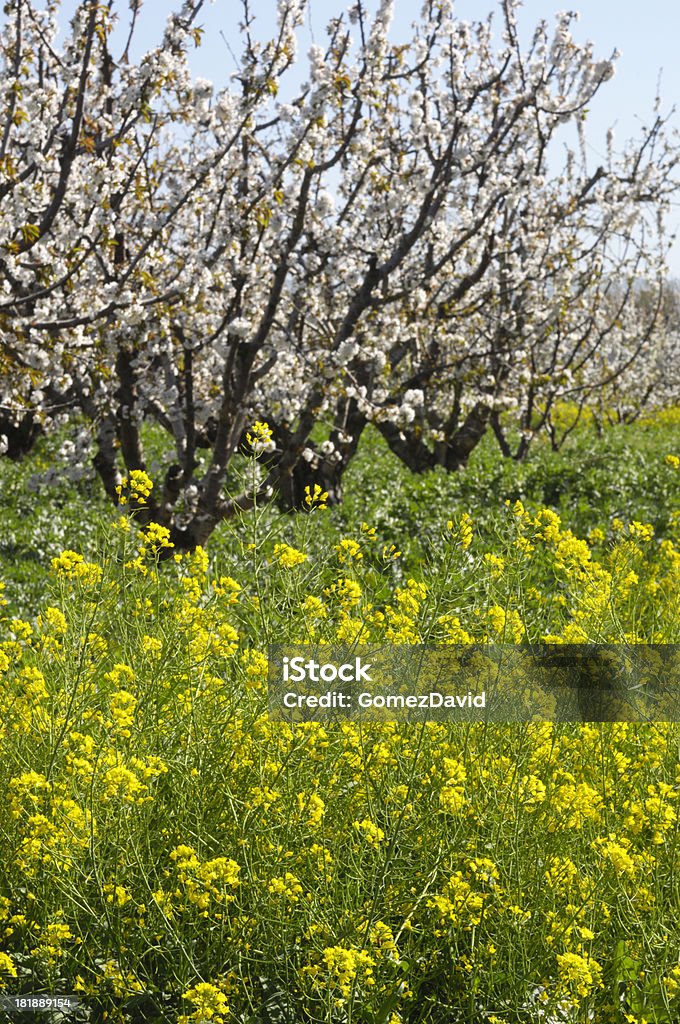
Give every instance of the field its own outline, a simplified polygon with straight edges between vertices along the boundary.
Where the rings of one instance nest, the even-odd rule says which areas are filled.
[[[283,514],[264,506],[222,527],[208,551],[172,552],[163,528],[137,529],[125,500],[117,511],[105,504],[94,480],[29,486],[30,479],[55,464],[62,439],[46,441],[24,463],[0,463],[4,500],[0,573],[5,582],[0,641],[0,988],[9,993],[74,993],[82,999],[81,1019],[262,1024],[386,1024],[671,1023],[680,1017],[680,900],[678,815],[680,736],[676,723],[288,725],[267,720],[267,645],[274,642],[505,643],[540,642],[679,644],[680,417],[670,412],[634,426],[575,432],[567,449],[557,454],[539,446],[525,465],[501,461],[491,442],[479,447],[465,473],[411,477],[369,432],[347,475],[345,501],[332,509],[312,490],[307,513]],[[120,496],[149,493],[153,479],[136,473]],[[257,472],[257,460],[245,452],[238,474]]]

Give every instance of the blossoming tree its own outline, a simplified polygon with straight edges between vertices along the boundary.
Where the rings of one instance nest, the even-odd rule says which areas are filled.
[[[276,494],[289,508],[303,503],[305,486],[317,483],[336,496],[365,424],[374,421],[394,451],[417,471],[436,464],[458,469],[489,427],[507,454],[513,451],[502,410],[519,409],[519,455],[562,397],[592,395],[658,352],[664,253],[655,233],[671,194],[676,157],[659,114],[638,144],[594,169],[570,153],[561,172],[552,172],[554,141],[567,123],[582,127],[586,108],[614,68],[572,40],[568,13],[540,25],[524,50],[515,24],[518,0],[501,0],[498,20],[469,24],[456,18],[450,0],[426,0],[410,42],[397,46],[387,38],[392,3],[382,0],[371,18],[363,1],[330,22],[324,47],[311,47],[307,83],[290,85],[305,0],[279,0],[277,30],[267,44],[254,38],[249,4],[244,1],[240,63],[230,86],[219,90],[189,74],[186,51],[199,41],[200,0],[188,0],[170,20],[160,45],[133,64],[129,57],[139,4],[133,4],[124,52],[112,57],[113,4],[80,3],[65,46],[58,48],[56,5],[40,10],[29,0],[9,0],[4,36],[0,155],[0,319],[5,400],[14,420],[77,408],[92,425],[96,468],[114,500],[122,472],[146,469],[142,427],[151,418],[169,438],[162,480],[139,513],[169,527],[177,546],[203,544],[220,520]],[[268,422],[258,487],[226,497],[227,472],[254,419]],[[644,277],[647,302],[636,301]]]

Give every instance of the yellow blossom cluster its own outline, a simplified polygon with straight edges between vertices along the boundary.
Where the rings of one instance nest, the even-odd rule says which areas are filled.
[[[154,485],[152,480],[144,470],[135,469],[130,472],[129,477],[124,477],[116,488],[119,504],[123,506],[130,502],[137,506],[141,506],[146,504]]]
[[[102,568],[94,563],[87,562],[81,554],[70,550],[65,550],[60,555],[53,558],[51,562],[52,571],[59,577],[69,581],[78,581],[86,585],[96,585],[102,580]]]

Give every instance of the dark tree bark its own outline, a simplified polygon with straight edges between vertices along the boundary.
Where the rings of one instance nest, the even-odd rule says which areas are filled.
[[[23,414],[17,415],[7,411],[0,411],[0,436],[4,435],[7,439],[7,457],[14,461],[20,460],[32,450],[38,438],[43,432],[43,427],[38,421],[34,412],[30,411]]]
[[[354,399],[340,402],[336,411],[336,422],[343,425],[332,428],[328,439],[334,450],[328,455],[321,450],[321,445],[309,440],[304,447],[313,454],[311,459],[300,458],[294,465],[291,471],[281,479],[277,492],[276,501],[282,511],[302,510],[308,508],[306,487],[313,493],[315,485],[320,486],[322,491],[327,493],[326,504],[331,505],[341,504],[343,494],[343,480],[346,469],[357,451],[360,439],[367,422],[363,413],[359,411]],[[269,420],[278,449],[283,452],[289,448],[293,434],[287,424],[276,424]]]

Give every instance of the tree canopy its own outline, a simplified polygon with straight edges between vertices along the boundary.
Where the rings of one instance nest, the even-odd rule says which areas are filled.
[[[590,167],[583,143],[587,107],[613,74],[616,54],[602,59],[572,38],[570,12],[538,25],[527,47],[519,41],[516,0],[502,0],[491,18],[472,24],[458,19],[449,0],[426,0],[407,44],[393,44],[388,35],[392,4],[383,0],[371,18],[362,0],[330,21],[323,46],[311,46],[306,83],[290,86],[306,0],[279,0],[277,27],[266,44],[253,38],[248,3],[244,4],[238,72],[225,87],[191,76],[187,53],[200,42],[201,0],[188,0],[170,18],[157,46],[134,62],[129,56],[139,7],[83,0],[60,44],[58,3],[8,0],[2,36],[0,114],[0,432],[32,434],[37,423],[56,424],[76,412],[90,424],[95,466],[114,501],[122,474],[146,469],[141,424],[153,419],[168,437],[163,481],[140,514],[170,527],[177,546],[203,544],[217,524],[238,510],[275,496],[295,508],[315,482],[336,496],[365,424],[374,422],[394,452],[417,472],[438,465],[458,470],[487,430],[494,430],[503,454],[521,457],[538,430],[547,429],[559,443],[552,412],[563,401],[635,408],[643,398],[668,401],[677,390],[677,331],[665,282],[663,220],[676,187],[677,150],[660,109],[638,140]],[[223,493],[227,468],[255,421],[269,424],[259,487],[230,498]],[[113,53],[112,30],[115,16],[130,19],[124,50]],[[555,143],[565,125],[575,125],[577,142],[557,160]]]

